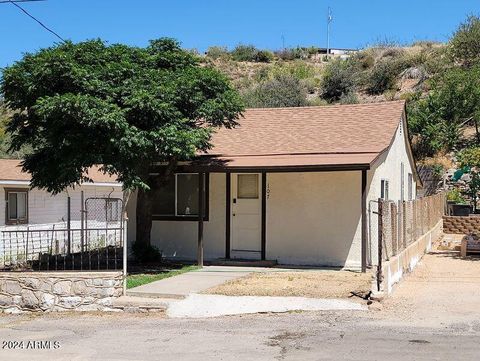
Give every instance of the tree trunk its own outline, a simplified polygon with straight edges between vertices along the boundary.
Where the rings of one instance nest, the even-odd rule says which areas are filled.
[[[154,194],[167,184],[170,178],[174,174],[174,170],[176,166],[176,160],[174,159],[161,171],[159,175],[151,176],[148,175],[150,169],[144,172],[145,176],[143,178],[150,188],[148,191],[138,189],[136,211],[136,241],[148,247],[151,243],[152,215]]]
[[[151,243],[152,214],[153,202],[152,198],[150,195],[151,191],[139,190],[137,195],[136,216],[136,242],[143,244],[145,246],[149,246]]]

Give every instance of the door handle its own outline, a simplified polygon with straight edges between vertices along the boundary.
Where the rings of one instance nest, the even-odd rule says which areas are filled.
[[[235,216],[235,213],[233,213],[232,216]]]

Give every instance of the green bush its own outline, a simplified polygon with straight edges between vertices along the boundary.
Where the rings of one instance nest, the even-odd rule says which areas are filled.
[[[233,50],[231,53],[232,58],[237,61],[249,61],[253,62],[256,61],[256,57],[258,52],[258,50],[255,46],[251,45],[237,45]]]
[[[308,94],[313,94],[317,91],[320,86],[321,80],[317,78],[308,78],[300,80],[305,87]]]
[[[346,60],[337,59],[332,61],[326,66],[322,81],[322,91],[321,96],[325,99],[330,102],[339,100],[343,96],[354,91],[355,86],[354,73],[352,68]]]
[[[274,55],[271,51],[265,50],[258,50],[255,46],[251,45],[237,45],[231,53],[232,58],[237,61],[261,62],[269,62],[274,59]]]
[[[357,95],[353,92],[343,94],[340,98],[339,101],[340,104],[358,104],[359,102]]]
[[[397,61],[393,60],[382,60],[377,62],[371,70],[368,76],[367,81],[367,90],[370,94],[375,95],[381,94],[388,90],[392,89],[396,86],[397,77],[399,69],[399,65]]]
[[[469,16],[465,22],[461,24],[450,41],[451,50],[454,60],[468,66],[475,64],[480,62],[480,18],[476,16]]]
[[[270,73],[272,77],[283,75],[291,75],[301,80],[306,79],[313,78],[315,75],[315,67],[310,64],[306,63],[302,61],[296,61],[292,62],[279,62],[273,65],[270,69]]]
[[[297,59],[306,59],[311,55],[312,49],[310,48],[307,49],[299,47],[295,47],[297,48],[286,48],[275,52],[275,54],[279,59],[289,61]]]
[[[266,63],[270,62],[274,60],[274,55],[271,51],[265,50],[259,50],[256,55],[255,60],[257,62],[262,62]]]
[[[299,79],[291,75],[279,75],[272,79],[263,82],[243,91],[242,94],[247,107],[264,107],[268,108],[279,107],[295,107],[307,105],[307,101],[306,97],[307,93],[305,87]]]
[[[159,262],[162,260],[162,255],[157,247],[139,242],[134,242],[132,245],[132,252],[134,257],[136,261],[144,263],[148,263]]]
[[[206,56],[210,58],[215,60],[218,59],[227,59],[230,55],[228,50],[226,47],[218,46],[212,46],[207,49]]]
[[[366,50],[357,53],[352,56],[349,60],[352,65],[352,67],[359,70],[360,71],[369,69],[373,67],[375,63],[375,59],[372,53],[372,51]]]
[[[455,188],[448,191],[447,196],[447,200],[450,201],[454,202],[457,204],[467,204],[467,202],[465,198],[462,194],[460,190],[456,188]]]

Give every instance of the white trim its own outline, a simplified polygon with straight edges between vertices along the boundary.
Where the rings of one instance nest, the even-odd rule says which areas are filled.
[[[109,187],[122,187],[122,183],[104,182],[97,182],[91,183],[88,182],[80,184],[80,186],[97,186],[104,187],[102,186]],[[30,181],[12,180],[0,180],[0,185],[23,185],[30,186]]]

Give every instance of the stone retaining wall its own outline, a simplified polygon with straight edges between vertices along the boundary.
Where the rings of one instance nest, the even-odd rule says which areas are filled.
[[[113,299],[122,295],[123,289],[122,272],[0,272],[0,312],[10,313],[64,311],[74,310],[79,311],[113,311]]]
[[[476,233],[480,235],[480,216],[443,216],[443,225],[444,233],[449,234],[465,234]]]

